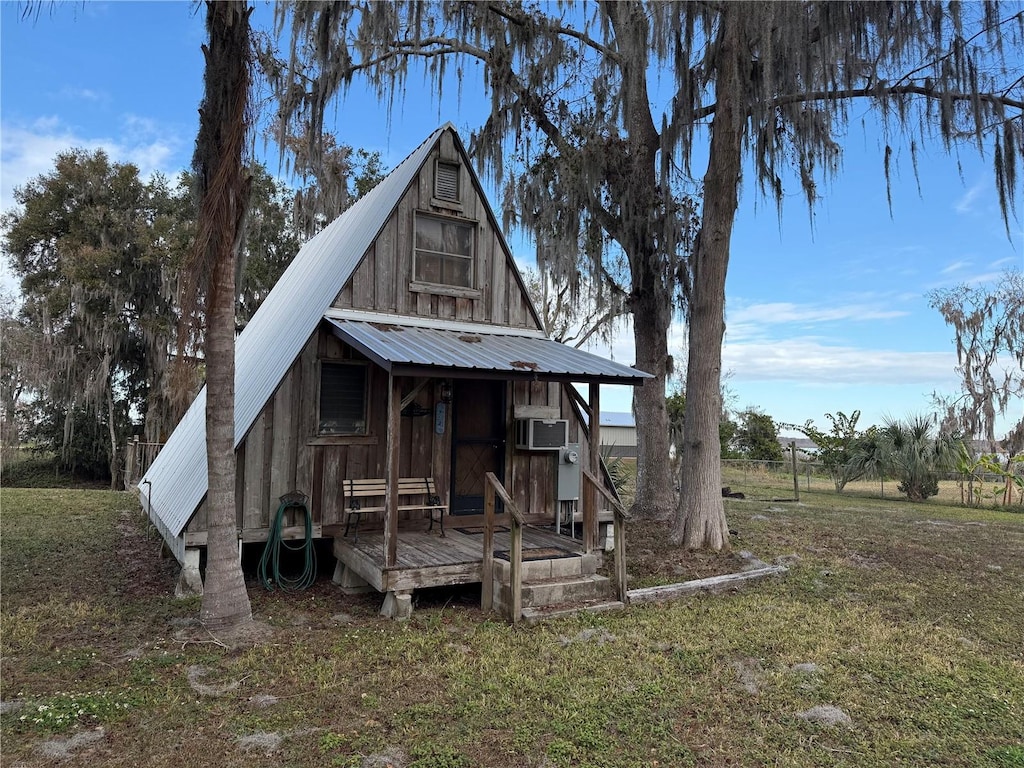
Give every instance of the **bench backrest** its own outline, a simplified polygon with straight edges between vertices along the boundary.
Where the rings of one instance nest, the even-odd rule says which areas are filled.
[[[354,498],[385,496],[386,492],[386,480],[378,479],[345,479],[344,484],[345,495]],[[398,482],[398,495],[421,495],[436,496],[436,486],[433,477],[400,478]]]

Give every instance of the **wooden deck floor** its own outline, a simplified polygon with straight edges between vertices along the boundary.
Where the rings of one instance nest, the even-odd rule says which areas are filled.
[[[384,567],[383,532],[361,531],[358,539],[339,537],[334,538],[334,555],[343,563],[380,592],[480,582],[483,556],[483,529],[474,528],[461,529],[448,522],[444,539],[435,532],[401,530],[398,536],[396,565],[390,568]],[[548,530],[529,526],[524,528],[523,549],[556,547],[574,554],[583,554],[582,543]],[[508,550],[510,546],[510,535],[506,528],[495,533],[495,551]]]

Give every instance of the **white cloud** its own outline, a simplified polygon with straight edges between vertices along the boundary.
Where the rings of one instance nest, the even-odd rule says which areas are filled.
[[[939,388],[955,378],[953,371],[955,361],[948,352],[916,352],[827,345],[810,338],[796,338],[765,343],[726,343],[723,347],[723,370],[733,370],[736,380],[757,381],[788,381],[824,384],[896,384],[917,383]]]
[[[105,103],[110,101],[110,96],[108,93],[88,88],[78,88],[69,86],[62,89],[59,94],[60,98],[67,100],[78,101],[84,101],[98,103]]]
[[[965,214],[973,212],[975,208],[975,204],[988,183],[984,181],[978,181],[967,190],[954,204],[954,209],[961,214]]]
[[[0,130],[0,162],[3,172],[0,181],[0,210],[7,210],[15,205],[13,190],[31,179],[50,170],[58,153],[74,148],[90,150],[104,149],[112,160],[136,164],[144,178],[155,172],[174,173],[182,166],[178,155],[186,143],[178,136],[154,122],[132,116],[124,118],[118,138],[82,136],[55,116],[44,116],[30,123],[21,123],[4,121]]]
[[[806,323],[883,320],[906,316],[907,311],[884,308],[877,305],[859,303],[829,306],[802,305],[786,302],[770,302],[750,305],[727,313],[730,326],[754,323],[761,324]]]
[[[972,262],[965,260],[958,260],[947,266],[940,271],[940,274],[947,275],[967,268],[971,266]]]
[[[746,338],[739,341],[726,340],[723,346],[722,370],[731,372],[736,381],[791,381],[806,384],[834,385],[838,384],[863,385],[924,384],[928,390],[953,386],[956,382],[954,368],[956,361],[951,352],[913,352],[828,344],[817,338],[805,337],[776,340]],[[596,344],[588,347],[589,351],[611,357],[625,364],[632,364],[635,359],[635,349],[631,325],[627,323],[610,345]],[[677,358],[677,368],[682,369],[682,355],[685,348],[685,327],[680,323],[672,323],[669,334],[669,353]]]

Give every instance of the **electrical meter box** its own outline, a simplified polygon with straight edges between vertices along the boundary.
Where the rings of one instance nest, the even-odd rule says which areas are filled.
[[[558,501],[570,501],[579,499],[581,476],[580,470],[581,460],[578,443],[569,443],[558,452],[557,485]]]

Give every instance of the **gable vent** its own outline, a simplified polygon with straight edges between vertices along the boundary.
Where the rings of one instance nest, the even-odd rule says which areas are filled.
[[[435,179],[435,197],[442,200],[459,201],[459,174],[460,168],[458,164],[442,162],[438,162],[436,166]]]

